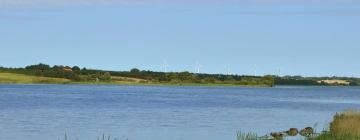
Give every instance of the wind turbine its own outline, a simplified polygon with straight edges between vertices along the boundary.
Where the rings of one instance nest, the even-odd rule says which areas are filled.
[[[278,71],[278,76],[281,77],[281,68],[279,66]]]
[[[195,68],[196,73],[200,73],[200,69],[203,67],[197,60]]]
[[[254,68],[254,76],[257,76],[257,65],[255,63]]]
[[[230,75],[230,66],[227,64],[224,66],[226,70],[226,75]]]
[[[167,73],[169,65],[168,65],[166,60],[164,60],[162,65],[163,71],[163,72]]]

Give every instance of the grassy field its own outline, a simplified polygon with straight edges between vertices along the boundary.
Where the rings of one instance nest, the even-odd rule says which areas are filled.
[[[67,79],[58,78],[54,78],[42,77],[32,76],[20,74],[10,73],[6,73],[0,72],[0,83],[6,83],[23,84],[31,84],[38,83],[43,84],[41,83],[50,84],[63,84],[70,83],[71,81]]]

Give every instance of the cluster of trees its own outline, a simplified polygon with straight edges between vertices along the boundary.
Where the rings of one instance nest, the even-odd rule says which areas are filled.
[[[357,86],[360,82],[360,78],[348,77],[312,77],[290,76],[279,77],[279,76],[272,75],[260,77],[252,76],[231,75],[217,74],[198,74],[187,72],[167,72],[169,73],[140,70],[136,68],[134,68],[129,71],[108,71],[92,69],[81,68],[77,66],[72,67],[59,65],[52,66],[52,67],[46,64],[40,64],[27,66],[24,68],[8,68],[0,67],[0,71],[40,76],[49,77],[60,78],[64,78],[69,79],[73,81],[96,82],[110,82],[114,80],[118,80],[122,78],[116,78],[112,79],[112,76],[117,77],[124,77],[141,79],[140,82],[163,83],[172,83],[176,84],[187,83],[212,84],[222,84],[245,85],[265,85],[269,86],[280,85],[329,85],[329,84],[317,82],[326,79],[343,80],[350,81],[350,86]]]
[[[2,67],[1,66],[0,71],[17,73],[31,75],[47,77],[60,78],[64,78],[69,79],[73,81],[99,81],[110,82],[111,80],[111,76],[109,72],[99,71],[87,70],[86,68],[80,69],[80,67],[76,66],[71,67],[67,66],[58,65],[52,66],[52,67],[46,64],[40,64],[42,63],[34,65],[27,66],[24,68],[6,68]]]
[[[261,77],[247,76],[232,75],[214,74],[198,74],[187,72],[188,71],[182,72],[170,72],[166,73],[162,72],[144,71],[134,68],[127,72],[111,72],[111,75],[116,76],[131,77],[136,78],[143,79],[147,81],[162,83],[188,83],[211,84],[224,84],[247,85],[263,85],[274,86],[274,79],[270,76]]]
[[[125,77],[142,79],[141,82],[162,83],[167,83],[178,84],[187,83],[210,84],[222,84],[245,85],[261,85],[274,86],[274,80],[272,76],[259,77],[251,76],[228,75],[218,74],[198,74],[187,72],[171,72],[167,73],[141,70],[134,68],[129,71],[107,71],[92,69],[81,68],[77,66],[72,67],[59,65],[52,66],[52,67],[46,64],[41,64],[27,66],[24,68],[1,68],[0,66],[0,71],[4,71],[23,74],[40,76],[49,77],[60,78],[64,78],[69,79],[73,81],[77,81],[94,82],[94,81],[111,82],[112,80],[112,76],[117,77]],[[119,79],[114,78],[115,81]]]
[[[64,78],[76,81],[80,81],[80,75],[79,77],[80,68],[75,66],[76,67],[61,66],[56,65],[52,67],[48,66],[50,65],[42,64],[36,64],[38,65],[34,65],[26,66],[25,69],[28,70],[32,71],[36,76],[52,77],[59,78]]]
[[[324,83],[319,83],[315,80],[309,79],[298,78],[288,77],[275,77],[275,84],[278,85],[311,85],[313,86],[320,85],[318,86],[323,85],[327,85]]]

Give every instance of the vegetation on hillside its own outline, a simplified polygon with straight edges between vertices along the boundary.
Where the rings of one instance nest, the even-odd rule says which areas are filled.
[[[44,64],[39,64],[35,65],[31,65],[24,68],[8,68],[0,67],[0,72],[15,73],[41,77],[62,78],[71,80],[73,82],[96,82],[119,83],[123,83],[154,84],[163,84],[186,85],[230,85],[234,86],[238,85],[245,86],[274,86],[274,80],[272,76],[263,76],[265,77],[251,76],[228,75],[218,74],[199,74],[187,72],[166,72],[168,73],[141,70],[134,68],[129,71],[109,71],[92,69],[82,68],[75,66],[72,67],[59,65],[51,66]]]
[[[24,68],[10,68],[0,67],[0,72],[15,73],[41,77],[62,78],[71,80],[71,82],[90,83],[111,83],[134,84],[160,84],[183,85],[228,85],[235,86],[233,85],[250,86],[263,86],[286,85],[299,85],[322,86],[334,85],[351,86],[356,86],[360,84],[360,78],[348,77],[313,77],[291,76],[285,76],[281,77],[276,75],[258,76],[231,75],[217,74],[191,73],[186,71],[182,72],[158,72],[146,70],[141,70],[134,68],[128,71],[110,71],[93,69],[81,68],[77,66],[72,67],[59,65],[51,66],[44,64],[38,64],[34,65],[31,65]],[[334,81],[344,81],[347,83],[327,83],[323,80]]]
[[[285,76],[281,77],[277,76],[273,76],[275,81],[275,85],[300,85],[319,86],[326,86],[330,85],[345,86],[356,86],[360,85],[360,78],[350,77],[334,77],[336,76],[330,77],[311,77],[293,76]],[[324,80],[338,80],[347,81],[348,83],[349,84],[337,83],[326,83],[322,81]]]

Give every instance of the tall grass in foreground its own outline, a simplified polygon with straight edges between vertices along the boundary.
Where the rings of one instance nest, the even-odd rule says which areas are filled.
[[[268,140],[266,136],[259,137],[256,133],[244,133],[240,131],[238,131],[237,134],[237,140]]]
[[[347,111],[347,112],[336,114],[333,121],[330,125],[329,131],[326,131],[322,133],[317,137],[313,138],[309,138],[309,140],[360,140],[360,112],[356,111]]]
[[[356,111],[348,111],[343,113],[337,114],[334,117],[334,121],[330,123],[330,127],[328,131],[325,131],[319,134],[314,133],[305,137],[306,140],[360,140],[360,112]],[[253,133],[246,133],[238,132],[237,135],[237,140],[264,140],[269,138],[263,137],[258,137],[257,134]],[[283,139],[281,138],[270,138],[271,139]]]
[[[237,134],[237,140],[257,140],[258,137],[257,134],[253,133],[245,133],[238,131]]]

